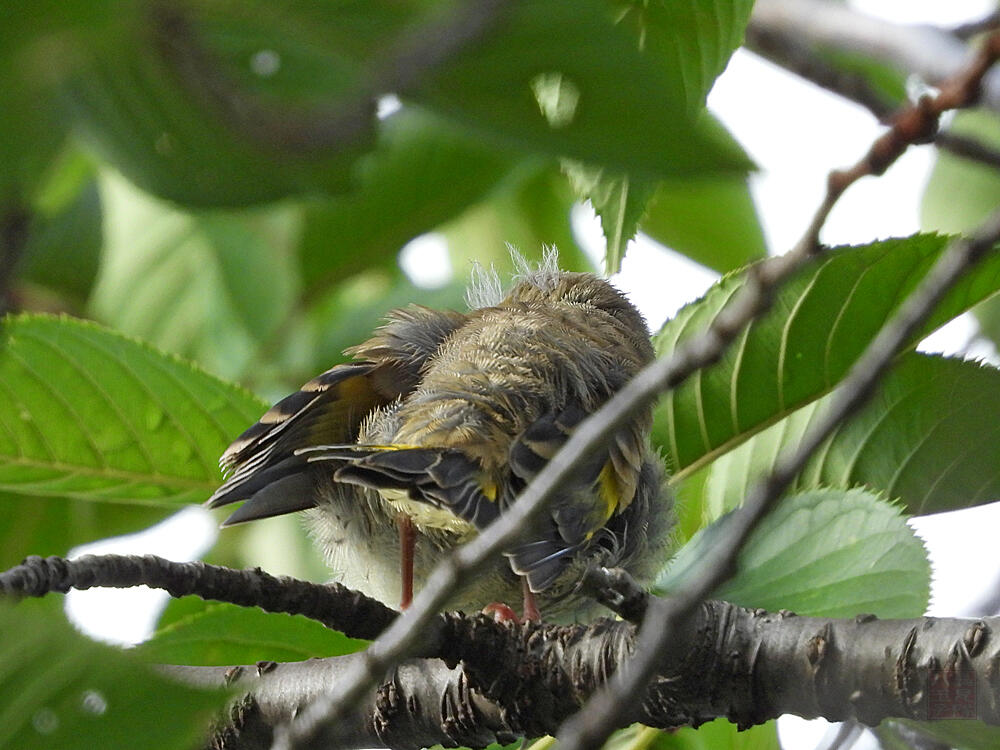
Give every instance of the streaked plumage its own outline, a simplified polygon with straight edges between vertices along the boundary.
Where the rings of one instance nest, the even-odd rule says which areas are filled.
[[[461,314],[413,305],[393,312],[370,340],[348,351],[357,361],[332,368],[277,404],[230,446],[220,461],[231,474],[209,501],[211,508],[246,499],[226,524],[308,509],[311,531],[329,559],[337,579],[391,603],[398,601],[400,545],[396,522],[401,513],[411,518],[417,533],[414,576],[418,588],[444,552],[465,541],[503,512],[580,423],[654,356],[645,325],[635,308],[612,286],[594,275],[558,272],[552,264],[520,273],[506,298]],[[588,607],[575,590],[585,568],[592,564],[623,566],[641,579],[649,579],[661,564],[671,517],[671,502],[663,487],[662,464],[649,447],[650,414],[646,412],[618,432],[610,446],[584,461],[573,482],[561,489],[541,523],[465,591],[453,594],[452,607],[474,611],[493,601],[517,601],[522,588],[517,574],[525,576],[545,615],[572,614]]]

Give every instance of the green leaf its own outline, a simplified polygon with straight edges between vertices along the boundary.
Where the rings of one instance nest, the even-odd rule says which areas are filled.
[[[656,438],[668,448],[668,460],[679,479],[766,427],[831,390],[944,250],[948,239],[937,235],[917,235],[854,247],[832,249],[800,272],[780,289],[770,313],[751,324],[716,365],[700,371],[665,396],[656,410]],[[705,330],[743,283],[742,274],[723,278],[702,299],[683,308],[656,336],[656,348],[661,356],[669,354],[682,342]],[[1000,289],[1000,256],[994,253],[962,279],[937,308],[930,321],[911,340],[912,345],[936,327]]]
[[[343,278],[369,267],[379,259],[395,263],[397,252],[411,239],[457,216],[470,206],[484,198],[519,162],[511,154],[489,147],[436,118],[411,107],[404,109],[384,122],[377,150],[361,164],[358,188],[350,193],[322,203],[312,203],[306,210],[303,236],[300,248],[304,282],[308,288],[330,278]]]
[[[639,229],[655,240],[705,266],[724,273],[736,270],[768,255],[762,228],[745,178],[733,177],[713,180],[666,180],[661,182],[648,204]]]
[[[996,209],[997,199],[1000,194],[1000,173],[993,167],[938,149],[934,165],[923,194],[920,209],[920,224],[925,230],[955,233],[967,232],[974,228]],[[956,111],[948,132],[975,139],[990,148],[1000,148],[1000,118],[997,114],[984,109]]]
[[[711,520],[720,514],[710,517],[708,511],[706,485],[714,463],[686,476],[684,479],[674,483],[676,525],[675,530],[678,543],[685,543]]]
[[[759,607],[774,611],[789,609],[804,615],[823,617],[850,617],[863,612],[883,617],[919,617],[924,611],[930,596],[930,567],[923,544],[906,523],[899,507],[887,503],[871,492],[859,489],[845,491],[823,488],[788,496],[755,529],[737,557],[737,573],[711,596],[747,607]],[[731,515],[726,515],[700,532],[682,549],[657,584],[657,589],[668,591],[677,587],[687,574],[724,537]]]
[[[741,45],[753,5],[753,0],[690,0],[686,2],[673,2],[669,0],[615,0],[621,10],[620,19],[635,29],[647,56],[661,63],[667,71],[672,85],[677,85],[690,113],[704,107],[706,97],[716,78],[725,68],[734,50]]]
[[[225,692],[191,688],[172,681],[119,650],[90,641],[74,631],[65,621],[38,611],[33,602],[22,602],[15,607],[0,604],[0,675],[0,748],[60,750],[81,747],[81,737],[87,747],[127,750],[140,746],[165,750],[184,750],[196,746],[208,733],[210,720],[228,699]]]
[[[604,750],[780,750],[775,722],[771,721],[741,730],[734,724],[720,717],[697,728],[683,727],[671,730],[661,730],[637,724],[613,734]]]
[[[205,603],[200,609],[158,630],[151,639],[137,647],[138,653],[150,662],[178,664],[210,665],[252,664],[258,661],[299,661],[315,657],[336,656],[363,650],[368,642],[349,638],[315,621],[302,616],[263,612],[255,608],[244,608],[229,604]]]
[[[221,479],[216,460],[227,444],[262,412],[262,404],[241,390],[221,382],[187,364],[96,325],[69,319],[22,316],[4,320],[0,359],[0,490],[16,494],[16,507],[31,506],[40,498],[67,498],[175,508],[183,504],[203,501]]]
[[[545,247],[556,247],[559,252],[559,267],[565,270],[594,271],[593,265],[574,237],[571,225],[571,213],[574,203],[574,196],[563,175],[552,164],[534,168],[526,167],[505,190],[498,191],[454,221],[440,228],[447,240],[458,283],[466,285],[473,263],[497,268],[504,283],[508,281],[512,266],[509,247],[514,247],[529,261],[539,261]]]
[[[80,305],[85,301],[97,276],[102,240],[102,211],[100,197],[96,182],[90,180],[82,185],[74,198],[51,214],[37,212],[34,225],[29,235],[19,273],[23,279],[42,285]]]
[[[20,563],[28,555],[55,555],[64,556],[74,547],[87,542],[134,532],[147,528],[169,516],[176,509],[117,503],[98,503],[75,499],[42,497],[0,491],[0,569],[6,569]]]
[[[339,192],[350,186],[355,159],[367,150],[376,126],[373,104],[356,101],[355,89],[365,68],[353,55],[337,49],[329,40],[318,43],[317,30],[337,21],[348,28],[355,15],[348,9],[333,18],[322,17],[319,28],[308,28],[316,19],[301,8],[289,13],[260,2],[250,6],[165,5],[123,21],[117,34],[99,39],[62,82],[63,96],[78,132],[96,151],[142,189],[160,197],[195,206],[248,206],[294,194]],[[351,121],[343,135],[336,128],[347,119]],[[388,26],[384,38],[392,40],[395,27]]]
[[[56,96],[56,84],[61,76],[72,70],[84,49],[94,40],[115,27],[115,16],[127,15],[130,11],[122,3],[39,0],[36,2],[16,2],[5,6],[4,23],[0,25],[0,204],[15,196],[29,201],[44,182],[49,167],[65,140],[69,126]]]
[[[689,109],[684,92],[683,71],[639,52],[635,36],[612,23],[606,2],[587,0],[567,3],[557,0],[536,2],[515,4],[500,11],[488,33],[418,83],[408,95],[498,143],[514,144],[528,150],[580,160],[620,172],[651,177],[746,172],[751,162],[715,121]],[[561,109],[538,99],[535,92],[558,78],[563,89],[574,89],[575,108],[566,112],[567,96],[560,97]]]
[[[890,720],[879,726],[877,733],[881,741],[883,730],[892,731],[893,727],[898,726],[916,731],[929,742],[943,743],[949,747],[955,747],[964,750],[993,750],[1000,745],[1000,728],[988,725],[981,721],[964,718],[955,718],[924,722],[901,719]],[[905,743],[907,750],[915,746],[910,741]],[[975,707],[964,704],[960,708],[967,710]],[[890,744],[885,747],[894,747]]]
[[[260,210],[185,213],[137,191],[122,180],[108,177],[103,181],[108,232],[101,274],[90,303],[91,313],[100,320],[165,350],[192,358],[216,374],[234,379],[243,373],[266,340],[274,334],[294,304],[297,285],[294,252],[298,218],[291,206]]]
[[[882,383],[872,402],[838,429],[815,453],[795,482],[798,488],[825,486],[844,488],[864,485],[902,504],[910,514],[923,514],[968,507],[997,499],[1000,491],[1000,370],[971,362],[913,353],[904,356]],[[752,483],[772,467],[780,451],[799,442],[806,430],[823,414],[829,403],[829,396],[803,408],[713,462],[707,487],[708,503],[715,515],[739,505]]]
[[[619,272],[625,254],[627,243],[634,238],[648,202],[655,190],[655,183],[647,179],[608,174],[603,169],[589,167],[577,162],[564,161],[564,168],[578,196],[582,199],[589,199],[600,220],[606,243],[604,271],[607,276]]]
[[[1000,188],[1000,174],[994,167],[961,157],[941,149],[937,149],[933,168],[922,197],[920,212],[920,221],[923,228],[935,231],[968,232],[977,226],[996,209]],[[1000,117],[986,110],[975,109],[955,112],[949,132],[970,138],[992,149],[1000,149]],[[1000,342],[1000,301],[993,299],[978,307],[976,313],[983,334],[996,343]]]

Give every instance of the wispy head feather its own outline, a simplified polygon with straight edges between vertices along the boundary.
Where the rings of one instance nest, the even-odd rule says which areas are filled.
[[[490,269],[485,268],[477,261],[473,265],[470,277],[470,282],[465,295],[467,305],[472,309],[495,306],[503,299],[504,293],[503,287],[496,269],[491,263]]]
[[[554,246],[547,246],[543,248],[543,257],[537,267],[533,267],[514,247],[508,244],[515,270],[513,279],[515,283],[527,282],[545,291],[551,291],[556,285],[560,272],[558,264],[558,249]]]
[[[560,273],[558,262],[558,249],[554,246],[543,247],[543,256],[537,267],[529,261],[513,245],[507,244],[514,268],[513,282],[517,284],[526,282],[544,291],[550,291],[556,287]],[[467,304],[473,309],[498,305],[504,299],[505,290],[495,267],[491,265],[488,270],[476,261],[473,266],[470,277],[470,283],[466,293]]]

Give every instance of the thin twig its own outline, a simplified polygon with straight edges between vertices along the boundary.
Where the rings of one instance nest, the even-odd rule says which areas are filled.
[[[0,595],[17,596],[41,596],[54,591],[62,592],[100,587],[126,588],[143,585],[166,590],[174,597],[195,595],[204,599],[258,607],[266,611],[303,615],[355,638],[371,639],[387,628],[398,613],[378,601],[337,583],[317,584],[288,577],[274,577],[257,568],[250,570],[237,570],[201,562],[176,563],[156,556],[86,555],[76,559],[30,556],[20,565],[0,573]]]
[[[983,78],[1000,56],[1000,31],[988,37],[966,68],[942,83],[936,95],[926,95],[893,116],[890,127],[875,140],[862,158],[850,168],[832,171],[829,175],[824,199],[800,244],[818,245],[820,231],[834,205],[847,188],[863,177],[882,175],[911,145],[929,142],[937,135],[941,115],[946,111],[968,107],[979,101]]]
[[[980,19],[973,22],[958,25],[952,28],[950,33],[957,38],[964,40],[968,40],[980,34],[994,31],[1000,29],[1000,11],[995,11]]]
[[[918,76],[931,86],[936,86],[967,68],[971,52],[967,44],[946,30],[926,25],[900,24],[864,14],[843,3],[831,3],[824,0],[757,0],[750,22],[750,34],[762,33],[786,40],[796,48],[803,46],[859,55],[866,59],[884,64],[905,74]],[[1000,72],[993,72],[983,80],[982,106],[1000,111]]]
[[[891,124],[897,108],[889,98],[871,86],[866,75],[839,68],[827,62],[815,49],[804,44],[798,37],[786,38],[767,28],[751,25],[747,31],[745,43],[750,50],[830,92],[866,108],[880,123]],[[1000,151],[978,140],[948,131],[940,131],[934,135],[933,142],[936,146],[957,156],[1000,170]]]

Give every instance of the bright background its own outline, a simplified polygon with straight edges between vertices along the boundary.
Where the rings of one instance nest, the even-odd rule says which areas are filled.
[[[751,184],[771,251],[784,252],[797,241],[822,198],[827,172],[856,162],[882,129],[867,111],[808,84],[749,53],[738,51],[709,98],[710,107],[729,127],[761,168]],[[929,615],[982,614],[976,606],[996,586],[1000,569],[1000,555],[995,544],[995,530],[1000,527],[1000,510],[990,505],[921,519],[912,524],[927,543],[935,571]],[[914,147],[881,178],[866,178],[846,192],[824,228],[822,240],[830,244],[857,243],[917,232],[919,198],[934,158],[931,147]],[[654,331],[684,303],[698,298],[718,275],[642,237],[630,249],[615,281],[643,311]],[[166,593],[142,589],[72,592],[66,597],[70,618],[88,634],[118,643],[134,643],[148,637]],[[210,546],[217,532],[215,519],[201,508],[189,508],[148,531],[80,547],[73,554],[96,553],[155,554],[179,561],[195,559]],[[980,18],[995,7],[989,0],[915,1],[855,0],[853,7],[897,21],[949,25]],[[402,266],[416,283],[434,287],[469,269],[451,269],[438,237],[426,236],[413,241],[400,253]],[[925,340],[920,349],[1000,361],[992,348],[971,343],[977,329],[971,316],[964,316]],[[824,722],[806,722],[786,716],[779,725],[786,747],[810,747],[828,742],[834,730]],[[602,234],[589,206],[579,206],[573,220],[581,242],[598,260],[603,252]],[[874,741],[864,738],[855,747],[874,747]]]

